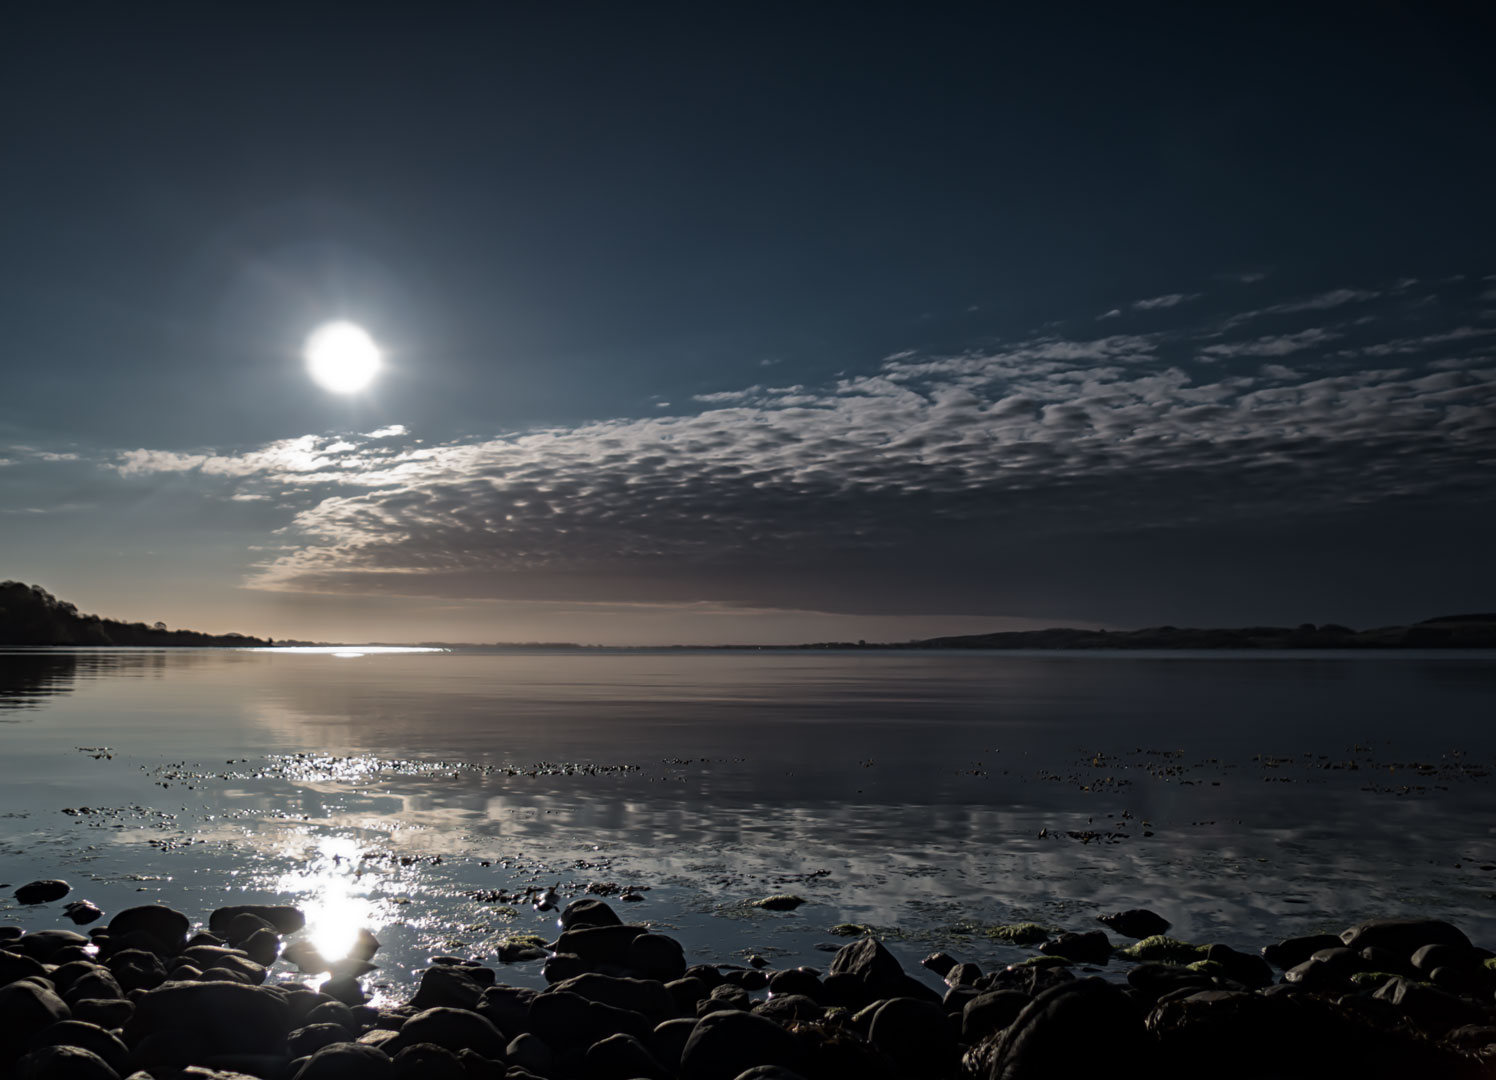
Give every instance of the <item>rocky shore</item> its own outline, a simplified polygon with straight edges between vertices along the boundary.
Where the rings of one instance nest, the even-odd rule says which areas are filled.
[[[1272,942],[1258,954],[1173,940],[1166,920],[1144,909],[1098,916],[1104,928],[1009,927],[1013,940],[1036,949],[1028,960],[989,972],[941,952],[924,959],[945,992],[915,978],[870,934],[842,946],[825,969],[688,963],[679,941],[628,923],[600,899],[579,899],[564,907],[558,938],[541,946],[517,943],[506,958],[542,963],[546,990],[506,985],[496,968],[462,957],[433,957],[408,1003],[370,1005],[361,981],[373,971],[380,942],[363,930],[350,956],[328,963],[298,933],[303,913],[289,906],[224,906],[196,928],[186,914],[158,904],[126,909],[87,932],[0,926],[0,1075],[26,1080],[488,1080],[813,1080],[974,1077],[1007,1080],[1093,1076],[1167,1078],[1496,1077],[1496,957],[1446,922],[1420,919],[1373,920],[1341,932]],[[54,903],[68,893],[65,883],[39,881],[16,890],[21,903]],[[102,921],[100,910],[77,900],[63,912],[79,926]]]

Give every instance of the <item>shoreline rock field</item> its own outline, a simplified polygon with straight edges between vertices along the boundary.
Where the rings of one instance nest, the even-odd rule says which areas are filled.
[[[943,994],[913,975],[870,933],[848,941],[823,968],[688,963],[681,943],[644,925],[628,924],[603,900],[581,898],[563,908],[557,939],[527,949],[524,962],[542,962],[546,989],[508,985],[498,967],[457,956],[432,956],[408,1002],[371,1004],[362,983],[376,968],[380,942],[363,930],[349,955],[329,962],[297,935],[306,920],[290,905],[241,905],[216,909],[200,927],[185,914],[158,903],[126,909],[86,931],[0,927],[0,1075],[25,1080],[637,1080],[836,1080],[840,1078],[1029,1080],[1078,1076],[1255,1079],[1329,1077],[1496,1077],[1496,954],[1472,944],[1456,926],[1432,919],[1377,919],[1330,934],[1276,940],[1256,954],[1170,938],[1168,921],[1145,908],[1097,915],[1097,924],[1023,934],[1034,956],[991,972],[942,951],[922,963],[944,986]]]

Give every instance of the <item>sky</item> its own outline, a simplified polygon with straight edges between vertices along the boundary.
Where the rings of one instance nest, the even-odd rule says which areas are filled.
[[[611,4],[29,5],[7,16],[0,67],[0,576],[39,584],[86,611],[198,629],[320,640],[571,641],[618,644],[880,640],[1044,626],[1388,624],[1496,606],[1496,83],[1489,62],[1496,17],[1487,3],[1320,3],[1315,5]],[[384,368],[364,391],[333,394],[309,378],[303,347],[314,329],[339,320],[362,326],[382,350]]]

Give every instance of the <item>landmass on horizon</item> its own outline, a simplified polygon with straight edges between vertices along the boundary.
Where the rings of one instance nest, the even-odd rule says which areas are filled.
[[[1496,648],[1496,612],[1437,616],[1411,625],[1396,625],[1359,630],[1336,624],[1226,628],[1187,628],[1164,626],[1127,630],[1056,628],[928,638],[901,642],[835,641],[778,645],[673,645],[668,648],[755,649],[953,649],[964,650],[1395,649],[1418,648]],[[80,614],[75,605],[60,600],[41,587],[7,580],[0,583],[0,646],[44,647],[49,646],[326,646],[356,643],[260,638],[236,633],[214,635]],[[424,641],[420,642],[357,642],[369,646],[473,647],[549,649],[607,649],[619,646],[594,646],[571,642],[511,642],[489,643]]]

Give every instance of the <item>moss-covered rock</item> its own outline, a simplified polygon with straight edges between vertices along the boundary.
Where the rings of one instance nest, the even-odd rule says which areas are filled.
[[[773,911],[790,911],[807,902],[803,898],[790,894],[776,894],[759,899],[750,902],[750,906]]]
[[[1378,987],[1399,976],[1393,973],[1383,972],[1356,972],[1349,976],[1351,981],[1359,988],[1369,988]]]
[[[841,923],[830,927],[828,932],[837,936],[859,936],[873,932],[871,927],[863,924]]]
[[[1188,965],[1206,959],[1206,947],[1183,942],[1160,934],[1147,937],[1129,946],[1116,950],[1114,956],[1133,961]]]
[[[990,939],[1016,945],[1035,945],[1047,940],[1051,934],[1060,932],[1059,928],[1046,926],[1031,922],[1023,922],[1012,924],[1001,924],[983,928],[982,932]]]

